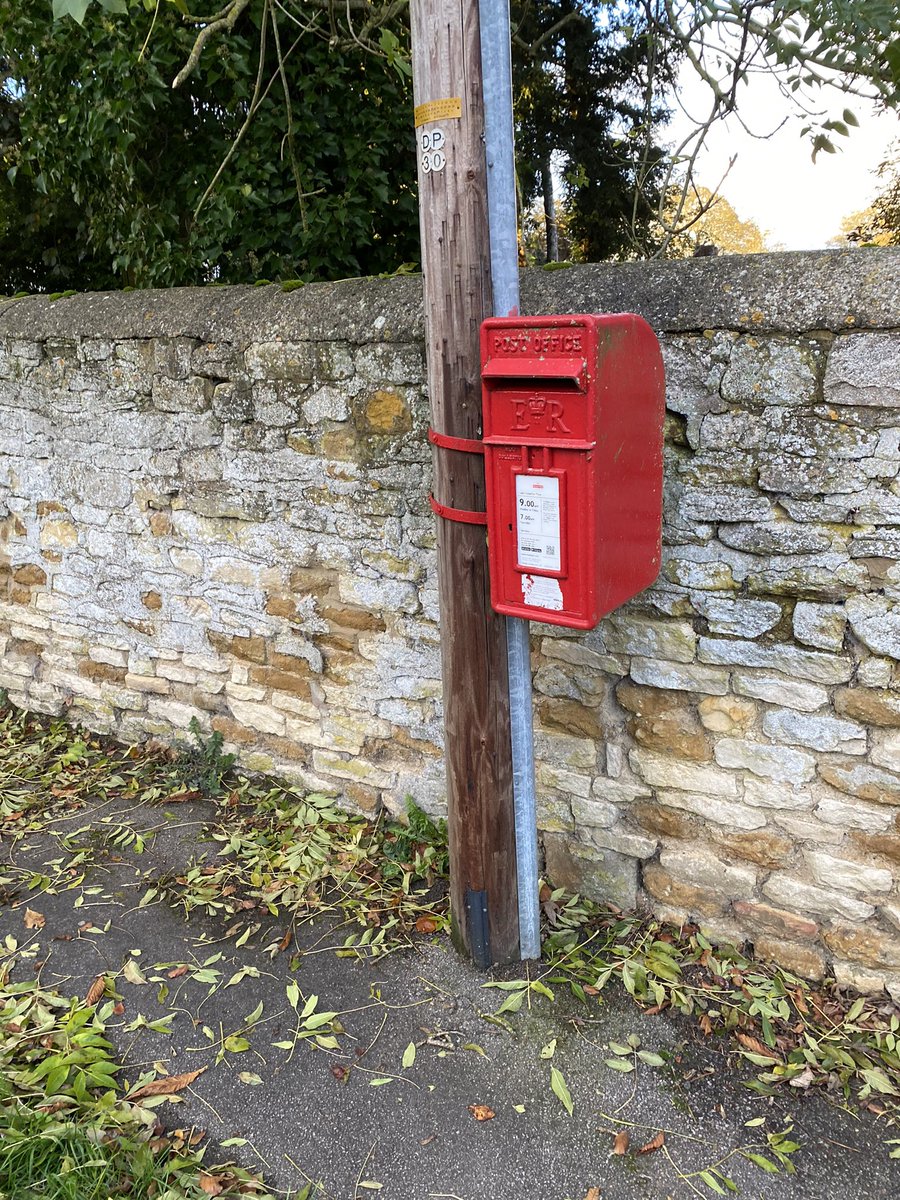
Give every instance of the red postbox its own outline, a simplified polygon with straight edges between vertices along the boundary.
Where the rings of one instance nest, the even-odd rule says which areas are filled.
[[[490,318],[482,325],[483,416],[492,607],[513,616],[586,630],[655,580],[660,569],[664,373],[658,342],[649,325],[636,314]]]

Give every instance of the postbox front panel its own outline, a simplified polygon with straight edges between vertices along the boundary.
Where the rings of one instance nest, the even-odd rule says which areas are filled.
[[[640,318],[629,316],[495,319],[485,322],[482,334],[484,419],[492,605],[498,612],[582,629],[592,628],[601,617],[652,582],[658,572],[660,553],[663,392],[661,362],[655,336]]]

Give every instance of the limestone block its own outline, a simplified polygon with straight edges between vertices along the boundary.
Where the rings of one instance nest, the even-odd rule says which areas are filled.
[[[900,607],[895,607],[887,598],[871,595],[856,595],[848,598],[846,605],[847,616],[853,632],[865,646],[875,654],[887,656],[894,659],[900,659]]]
[[[758,486],[767,491],[786,494],[796,497],[813,497],[823,494],[853,493],[859,485],[860,473],[858,464],[827,459],[823,461],[809,458],[804,456],[780,453],[768,453],[760,456],[758,479]]]
[[[870,969],[851,962],[844,962],[835,960],[832,965],[832,973],[838,986],[865,995],[878,995],[891,988],[890,982],[884,971]],[[897,977],[894,976],[894,991],[897,991]]]
[[[310,382],[314,377],[316,362],[315,344],[311,342],[270,341],[251,344],[245,351],[245,364],[249,378],[253,380],[289,380],[300,383]]]
[[[587,800],[591,793],[592,776],[585,774],[581,774],[552,766],[543,762],[538,762],[536,772],[537,780],[541,787],[561,792],[570,797],[576,797]]]
[[[816,851],[807,851],[805,856],[814,880],[823,887],[830,887],[846,891],[875,894],[888,891],[892,884],[892,876],[889,870],[834,857],[824,852]]]
[[[753,725],[757,712],[757,706],[752,701],[732,696],[710,696],[699,702],[698,709],[699,718],[705,728],[713,732],[727,734],[744,733]]]
[[[593,779],[592,794],[602,800],[617,804],[629,804],[639,798],[652,796],[650,790],[643,784],[636,781],[619,778],[615,779],[599,776]]]
[[[733,593],[739,588],[735,579],[732,565],[724,561],[698,561],[672,553],[665,548],[669,545],[678,545],[677,539],[670,537],[668,531],[664,529],[663,576],[667,581],[680,587],[707,592],[718,592]]]
[[[39,540],[41,547],[48,548],[53,548],[57,547],[63,549],[77,545],[78,539],[78,532],[76,526],[69,520],[50,520],[43,522],[40,529]]]
[[[686,521],[696,521],[714,523],[728,522],[768,521],[775,514],[771,501],[754,488],[737,485],[722,484],[708,487],[685,487],[678,508],[679,516]]]
[[[420,384],[424,373],[424,367],[421,348],[417,345],[408,345],[393,343],[375,343],[363,347],[358,350],[355,357],[355,369],[363,379],[375,382]]]
[[[180,683],[195,684],[198,678],[198,672],[194,669],[185,666],[183,662],[162,660],[157,663],[156,673],[159,677]]]
[[[713,822],[732,828],[747,830],[756,830],[765,827],[767,819],[764,813],[758,808],[750,807],[743,804],[720,799],[713,795],[672,789],[658,789],[656,797],[659,804],[671,808],[681,809]]]
[[[666,375],[666,400],[669,411],[687,416],[687,440],[691,446],[699,445],[699,430],[705,414],[709,412],[721,412],[726,405],[719,394],[719,385],[736,335],[718,330],[702,337],[665,336],[660,340]]]
[[[595,825],[587,830],[590,843],[604,850],[609,850],[619,854],[643,860],[651,859],[660,845],[656,839],[634,834],[618,829],[604,828]]]
[[[744,782],[744,802],[753,806],[783,810],[809,810],[816,802],[816,795],[812,790],[769,779],[755,778],[749,775]]]
[[[875,927],[869,926],[864,928],[836,923],[824,929],[823,939],[828,947],[838,957],[860,963],[870,968],[896,970],[900,967],[900,941],[891,934],[885,934]]]
[[[824,824],[839,826],[843,829],[858,829],[870,833],[883,833],[894,826],[893,816],[889,808],[870,804],[854,799],[851,803],[842,798],[840,793],[829,790],[822,798],[815,810],[815,817]]]
[[[823,649],[839,651],[843,645],[844,632],[846,625],[846,614],[842,606],[819,604],[799,600],[794,609],[793,620],[794,633],[798,640],[806,644]]]
[[[148,700],[147,707],[149,715],[159,721],[164,723],[180,733],[187,735],[192,719],[196,718],[201,730],[208,731],[210,727],[209,715],[191,705],[151,695]]]
[[[763,720],[763,730],[766,735],[777,742],[806,747],[823,751],[838,751],[850,754],[865,754],[867,749],[867,737],[865,728],[857,723],[836,717],[798,713],[790,709],[774,709],[767,712]]]
[[[718,532],[719,540],[727,546],[737,550],[757,555],[786,555],[828,552],[834,547],[835,534],[828,527],[782,519],[769,522],[723,525]]]
[[[760,929],[780,937],[803,941],[815,940],[819,932],[819,925],[812,920],[783,909],[779,909],[764,903],[744,900],[735,900],[732,907],[742,924],[751,930]]]
[[[822,708],[828,703],[829,697],[825,688],[791,679],[781,675],[735,671],[732,677],[733,689],[740,695],[755,697],[769,703],[806,712],[812,712]]]
[[[415,613],[421,609],[416,589],[413,584],[405,581],[380,578],[369,578],[362,576],[342,576],[339,581],[338,588],[340,599],[344,602],[380,612],[392,612]]]
[[[745,638],[755,638],[775,627],[782,618],[782,609],[778,603],[746,599],[734,600],[694,593],[692,602],[697,611],[706,618],[710,631],[714,633]]]
[[[779,746],[772,746],[746,739],[722,738],[715,744],[715,761],[721,766],[746,769],[757,775],[775,782],[797,786],[812,779],[815,774],[816,761],[814,757],[805,753]]]
[[[619,811],[614,804],[604,800],[594,799],[585,799],[574,795],[571,802],[571,811],[576,826],[585,826],[591,828],[607,828],[616,824],[620,816]]]
[[[763,961],[773,963],[806,980],[819,981],[824,978],[826,971],[825,959],[822,954],[808,946],[766,936],[758,936],[753,939],[755,957]]]
[[[228,706],[236,721],[243,725],[262,733],[280,736],[285,732],[285,715],[264,704],[241,701],[228,695]]]
[[[548,832],[543,838],[546,877],[556,886],[580,893],[597,902],[610,902],[623,909],[633,909],[637,903],[638,859],[587,845],[570,836]]]
[[[316,749],[313,754],[313,766],[316,771],[326,776],[364,783],[377,788],[388,788],[392,786],[395,778],[394,774],[383,768],[367,762],[361,758],[345,758],[338,754],[324,749]]]
[[[736,897],[745,897],[755,890],[757,873],[753,868],[726,862],[705,849],[665,848],[660,854],[660,865],[674,877],[713,891]]]
[[[720,892],[688,882],[673,875],[658,863],[645,864],[642,874],[643,886],[651,897],[665,905],[665,916],[653,905],[660,918],[679,924],[691,916],[720,916],[726,911],[727,899]]]
[[[855,762],[822,762],[819,766],[819,773],[823,780],[842,791],[877,804],[900,806],[900,775],[895,775],[877,767]]]
[[[729,672],[713,667],[708,667],[695,663],[677,665],[667,662],[659,662],[651,658],[635,657],[631,659],[630,674],[633,682],[658,688],[689,691],[715,695],[725,695],[728,690]]]
[[[582,642],[558,637],[543,637],[540,644],[542,654],[547,658],[560,661],[588,670],[616,675],[625,675],[628,670],[627,659],[599,652],[587,646]]]
[[[861,332],[842,335],[836,339],[829,353],[825,375],[824,392],[826,402],[835,405],[872,406],[892,408],[900,407],[900,333],[892,332]]]
[[[762,892],[777,905],[800,913],[813,912],[828,916],[840,916],[850,920],[865,921],[875,913],[875,907],[867,902],[807,883],[785,873],[774,873],[762,886]]]
[[[640,655],[646,657],[689,664],[695,657],[696,635],[689,622],[670,621],[666,622],[638,616],[617,615],[606,620],[601,627],[602,638],[607,648],[614,652]]]
[[[840,845],[844,840],[844,831],[839,827],[829,825],[791,813],[778,812],[773,814],[773,818],[776,824],[790,834],[795,841],[814,843],[818,845]]]
[[[568,801],[557,797],[543,795],[539,793],[536,802],[536,823],[539,831],[550,833],[571,833],[574,829],[574,823]]]
[[[817,651],[806,651],[787,645],[762,646],[752,641],[724,639],[700,638],[698,654],[700,662],[741,667],[762,668],[825,684],[845,683],[850,677],[854,668],[850,658],[833,656]]]
[[[859,664],[856,677],[856,682],[864,687],[881,688],[889,686],[892,680],[894,663],[891,659],[871,657],[864,660]]]
[[[842,554],[821,556],[818,561],[801,565],[790,565],[790,560],[775,560],[756,571],[751,571],[746,578],[747,589],[754,594],[778,595],[793,598],[797,597],[830,602],[844,600],[858,590],[871,586],[868,572],[861,562],[852,562]]]
[[[587,772],[593,774],[597,769],[598,749],[597,744],[592,740],[556,732],[537,730],[534,739],[536,757],[552,765],[577,772]]]
[[[633,770],[652,787],[666,787],[698,793],[707,793],[714,796],[737,798],[739,794],[739,781],[737,776],[712,766],[689,763],[646,750],[636,749],[629,753],[629,760]]]
[[[872,763],[885,768],[891,771],[900,773],[900,730],[883,733],[877,733],[873,735],[873,744],[870,756]]]
[[[817,397],[820,351],[813,343],[792,341],[778,337],[762,339],[747,337],[739,340],[735,345],[722,380],[721,393],[726,400],[743,404],[776,404],[780,406],[796,406],[814,403]]]
[[[203,573],[203,557],[195,551],[180,547],[171,547],[167,556],[175,569],[188,575],[198,577]]]
[[[709,761],[712,756],[710,742],[693,709],[686,701],[682,693],[660,689],[644,688],[626,680],[618,685],[616,694],[619,704],[633,715],[627,720],[627,729],[639,745],[678,757],[695,761]]]

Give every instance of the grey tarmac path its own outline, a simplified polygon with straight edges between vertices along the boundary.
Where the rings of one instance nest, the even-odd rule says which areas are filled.
[[[138,907],[153,877],[183,869],[213,808],[200,800],[168,813],[154,806],[131,809],[121,820],[149,832],[144,853],[97,851],[83,886],[52,891],[26,887],[30,871],[55,872],[66,860],[57,835],[76,824],[104,832],[100,812],[83,811],[0,851],[0,874],[15,881],[0,891],[0,943],[9,934],[27,950],[15,966],[14,979],[40,976],[44,985],[81,997],[99,973],[116,974],[129,960],[139,968],[115,980],[125,1008],[108,1029],[132,1082],[149,1063],[161,1062],[170,1074],[208,1068],[177,1102],[158,1109],[164,1124],[205,1128],[213,1140],[247,1139],[206,1161],[233,1157],[281,1189],[298,1190],[313,1180],[319,1200],[536,1200],[684,1200],[715,1195],[696,1173],[719,1163],[746,1200],[894,1200],[900,1196],[900,1161],[890,1161],[885,1141],[899,1134],[868,1113],[857,1114],[822,1096],[759,1097],[742,1085],[754,1076],[678,1014],[645,1015],[619,990],[588,1008],[560,993],[510,1017],[508,1031],[484,1018],[498,1007],[504,993],[482,986],[489,980],[459,958],[446,938],[423,938],[417,948],[365,963],[333,954],[343,935],[324,922],[299,929],[300,963],[293,971],[290,952],[267,957],[252,941],[238,948],[214,918],[185,915],[158,901]],[[302,1042],[291,1052],[272,1044],[291,1039],[296,1018],[286,993],[292,982],[321,1009],[340,1013],[339,1050],[328,1052]],[[765,1131],[778,1131],[793,1123],[796,1174],[767,1174],[734,1151],[747,1146],[764,1151]],[[633,1034],[644,1049],[671,1056],[664,1069],[644,1065],[626,1075],[608,1068],[609,1042],[624,1043]],[[571,1117],[550,1087],[551,1067],[561,1072],[573,1100]],[[149,1023],[171,1013],[170,1034],[129,1028],[141,1013]],[[213,983],[193,978],[204,962],[217,954]],[[616,1131],[630,1134],[629,1153],[611,1156]],[[43,914],[43,928],[25,929],[25,906]],[[639,1156],[635,1151],[664,1130],[664,1147]],[[221,1051],[230,1034],[247,1039],[248,1048]],[[477,1121],[470,1105],[492,1109],[493,1119]],[[516,979],[524,972],[516,966],[488,978]],[[262,1004],[262,1015],[248,1030],[246,1017]],[[540,1054],[555,1039],[552,1059]]]

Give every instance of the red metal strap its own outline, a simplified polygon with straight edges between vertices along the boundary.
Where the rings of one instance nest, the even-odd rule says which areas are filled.
[[[435,514],[446,520],[475,525],[487,525],[487,512],[476,512],[454,508],[443,504],[436,500],[433,495],[429,494],[429,502]]]
[[[460,438],[445,434],[439,433],[429,427],[428,434],[428,440],[433,444],[441,448],[445,448],[461,452],[484,454],[484,444],[479,440]]]

